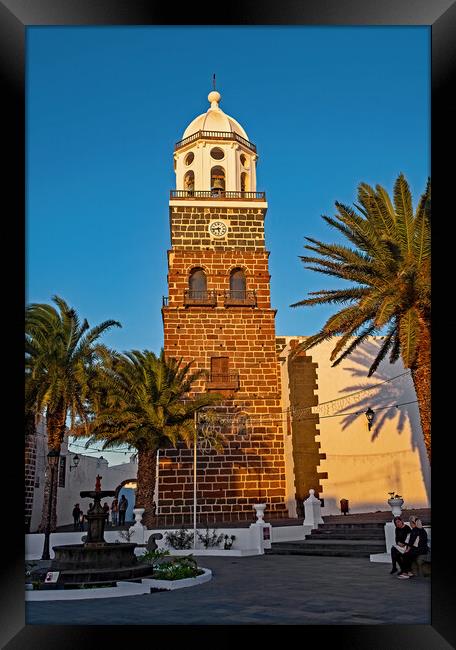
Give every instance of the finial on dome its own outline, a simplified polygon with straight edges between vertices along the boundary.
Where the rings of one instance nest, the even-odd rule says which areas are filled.
[[[211,108],[218,108],[218,105],[221,99],[221,94],[217,91],[211,91],[208,96],[208,99],[211,104]]]
[[[220,93],[216,91],[216,76],[214,72],[213,77],[213,91],[209,92],[208,99],[211,104],[211,108],[214,109],[218,108],[218,105],[221,99],[221,97]]]

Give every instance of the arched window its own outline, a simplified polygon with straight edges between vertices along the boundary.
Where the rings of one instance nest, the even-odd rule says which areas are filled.
[[[194,268],[191,272],[189,276],[189,298],[195,300],[204,300],[207,295],[207,280],[206,275],[203,269],[199,268]]]
[[[238,300],[245,300],[246,296],[246,280],[244,271],[241,269],[232,269],[230,276],[230,295],[231,299]]]
[[[184,190],[188,192],[193,192],[194,190],[194,173],[193,171],[189,171],[185,174],[184,179]]]
[[[222,194],[225,190],[225,172],[222,166],[216,166],[211,169],[211,191],[212,195],[216,196]]]

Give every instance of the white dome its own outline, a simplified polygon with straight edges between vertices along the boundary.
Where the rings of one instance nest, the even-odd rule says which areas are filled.
[[[212,131],[233,132],[248,140],[248,136],[240,124],[233,118],[222,111],[219,106],[221,95],[217,91],[213,91],[208,95],[208,99],[211,105],[207,112],[200,115],[193,120],[186,129],[183,134],[182,139],[186,138],[201,130],[204,131]]]

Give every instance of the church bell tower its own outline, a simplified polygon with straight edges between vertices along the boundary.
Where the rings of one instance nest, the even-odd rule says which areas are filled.
[[[285,502],[285,467],[279,367],[275,347],[275,310],[271,308],[268,260],[264,237],[264,222],[268,205],[264,191],[257,191],[256,165],[258,158],[256,147],[240,124],[220,108],[221,94],[214,90],[208,94],[209,109],[190,123],[174,150],[176,189],[170,192],[169,209],[171,248],[168,252],[168,295],[163,301],[164,346],[166,355],[194,362],[194,369],[205,369],[205,379],[195,386],[195,390],[213,391],[224,395],[224,400],[217,410],[220,415],[220,427],[226,441],[223,453],[208,450],[198,453],[197,478],[198,521],[204,522],[254,520],[253,503],[266,502],[266,519],[288,517]],[[191,522],[193,503],[193,451],[184,447],[161,453],[159,468],[158,501],[158,520],[165,525]]]

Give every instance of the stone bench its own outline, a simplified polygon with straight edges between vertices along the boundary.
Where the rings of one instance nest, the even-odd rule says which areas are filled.
[[[431,552],[427,552],[429,553],[417,556],[411,566],[411,571],[416,575],[422,577],[427,577],[431,575]]]

